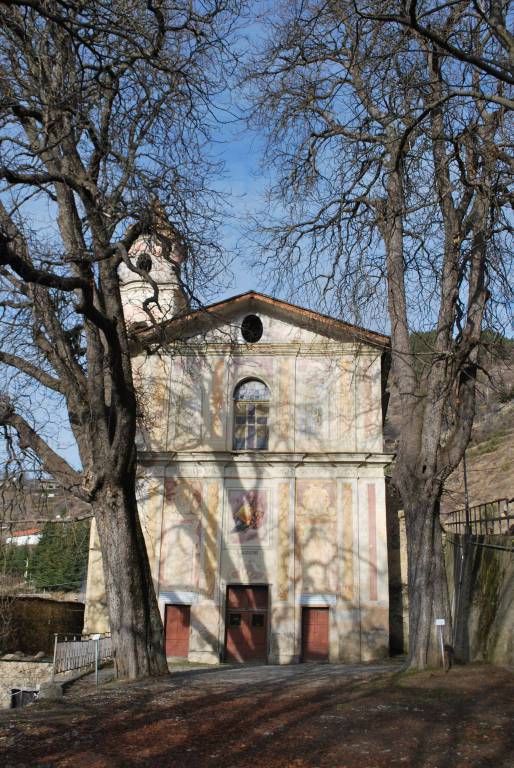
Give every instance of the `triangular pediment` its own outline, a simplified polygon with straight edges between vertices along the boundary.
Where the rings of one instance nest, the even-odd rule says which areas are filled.
[[[379,348],[387,348],[390,343],[389,337],[320,313],[254,291],[250,291],[176,317],[157,326],[138,330],[134,335],[136,342],[144,346],[156,343],[191,340],[197,337],[206,338],[218,334],[227,341],[231,340],[237,343],[245,342],[238,334],[243,319],[250,314],[273,321],[264,325],[269,329],[268,337],[263,336],[262,343],[287,343],[291,338],[290,330],[297,329],[305,337],[301,340],[306,340],[308,336],[317,336],[329,340],[346,343],[360,343]]]

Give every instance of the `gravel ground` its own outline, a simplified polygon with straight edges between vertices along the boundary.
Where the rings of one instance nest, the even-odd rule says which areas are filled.
[[[82,684],[57,703],[40,702],[19,711],[0,712],[0,764],[5,768],[36,766],[40,768],[126,768],[132,766],[173,766],[179,768],[257,768],[384,768],[392,765],[419,768],[514,768],[514,675],[508,670],[486,665],[472,665],[445,672],[427,672],[416,675],[398,675],[399,666],[391,663],[367,665],[324,665],[220,667],[184,669],[175,667],[168,678],[125,684],[108,682],[97,688]]]

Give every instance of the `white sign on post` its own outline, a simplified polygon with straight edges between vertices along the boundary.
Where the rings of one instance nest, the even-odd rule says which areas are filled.
[[[439,628],[439,634],[441,653],[442,661],[442,665],[444,669],[445,666],[444,647],[443,632],[442,627],[445,626],[445,619],[437,618],[435,621],[435,626]]]
[[[101,637],[101,633],[96,633],[91,635],[91,639],[95,641],[95,683],[98,687],[98,682],[99,676],[98,678],[99,664],[99,644]]]

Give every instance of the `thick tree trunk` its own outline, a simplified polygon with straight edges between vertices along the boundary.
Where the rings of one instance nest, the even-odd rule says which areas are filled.
[[[95,504],[95,514],[102,555],[111,633],[115,652],[114,660],[117,677],[132,679],[148,676],[165,675],[168,671],[163,642],[163,628],[151,575],[148,557],[138,513],[133,482],[129,480],[124,484],[107,484],[102,490]]]
[[[442,530],[439,518],[439,499],[423,499],[421,491],[418,497],[404,502],[407,533],[409,600],[409,667],[421,670],[429,666],[438,666],[442,665],[439,632],[435,625],[436,618],[445,619],[443,630],[444,643],[450,644],[452,635],[449,597],[442,541]]]

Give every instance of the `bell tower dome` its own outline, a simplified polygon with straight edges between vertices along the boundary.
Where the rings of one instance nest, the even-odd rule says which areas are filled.
[[[165,220],[163,214],[158,211],[154,224],[153,231],[143,234],[135,241],[128,254],[129,260],[135,268],[145,271],[158,288],[158,305],[152,302],[147,306],[156,323],[160,323],[188,310],[188,301],[181,284],[180,275],[181,266],[187,255],[185,244],[175,227]],[[153,298],[155,288],[144,276],[130,269],[124,261],[118,268],[125,321],[127,325],[151,324],[151,319],[143,307],[145,300]]]

